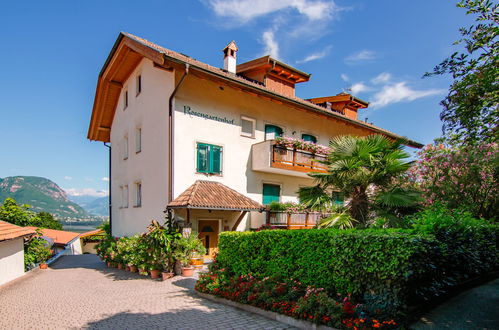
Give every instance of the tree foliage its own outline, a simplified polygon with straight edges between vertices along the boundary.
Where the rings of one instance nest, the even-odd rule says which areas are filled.
[[[386,203],[391,206],[397,206],[408,199],[412,202],[411,196],[400,197],[404,191],[399,189],[396,193],[387,194],[393,189],[394,179],[408,170],[412,163],[408,161],[409,155],[403,149],[401,141],[393,141],[380,135],[371,135],[366,137],[344,136],[337,137],[330,141],[331,150],[325,163],[328,169],[326,173],[309,173],[311,177],[315,178],[318,185],[312,188],[300,189],[299,194],[301,201],[318,208],[327,203],[325,192],[332,190],[339,190],[350,200],[348,203],[349,215],[363,225],[367,223],[370,211],[374,210],[376,196],[383,195],[382,202]],[[396,197],[396,200],[389,201],[390,197]]]
[[[443,132],[448,139],[468,144],[483,141],[493,142],[498,140],[499,109],[499,55],[498,46],[499,22],[498,5],[489,0],[462,0],[456,6],[467,9],[467,13],[476,15],[476,25],[460,29],[461,38],[453,44],[462,46],[462,50],[455,52],[434,68],[433,72],[424,74],[426,76],[450,74],[453,79],[448,95],[440,102],[443,108],[440,117],[443,122]]]
[[[37,213],[30,210],[30,206],[26,204],[20,205],[12,198],[7,198],[1,206],[0,204],[0,220],[5,221],[20,226],[33,226],[41,228],[46,228],[60,230],[63,228],[61,223],[56,220],[49,212],[43,212]]]

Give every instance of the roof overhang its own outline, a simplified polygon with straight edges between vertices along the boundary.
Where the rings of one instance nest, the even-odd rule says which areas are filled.
[[[189,74],[205,79],[212,80],[223,85],[281,104],[285,104],[294,108],[337,120],[345,124],[366,129],[374,134],[382,134],[397,140],[402,140],[407,145],[412,147],[421,148],[422,144],[365,122],[350,118],[336,112],[330,111],[309,101],[295,97],[287,96],[273,91],[260,84],[251,81],[243,77],[233,74],[198,61],[179,53],[168,50],[133,35],[121,32],[110,53],[99,75],[88,133],[88,138],[95,141],[110,142],[110,131],[120,94],[124,84],[130,75],[143,58],[148,58],[158,67],[169,70],[175,69],[184,70],[186,64],[189,64]],[[274,61],[278,66],[290,68],[301,74],[310,76],[271,58],[267,55],[262,61]]]

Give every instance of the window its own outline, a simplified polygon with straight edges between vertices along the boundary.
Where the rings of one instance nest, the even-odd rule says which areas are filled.
[[[128,106],[128,90],[125,90],[124,95],[124,99],[123,103],[124,105],[123,109],[125,110]]]
[[[253,138],[255,137],[255,128],[256,120],[251,118],[245,117],[241,117],[241,136],[243,136]]]
[[[317,143],[317,139],[314,135],[306,134],[302,134],[302,140],[314,143]]]
[[[128,136],[125,136],[123,142],[123,158],[124,160],[128,159],[129,154],[128,153],[129,146],[128,143]]]
[[[197,143],[197,172],[201,173],[216,174],[221,174],[222,170],[221,168],[222,160],[222,147],[203,143]]]
[[[344,203],[344,194],[340,192],[333,191],[332,194],[332,198],[335,204],[339,205],[343,205]]]
[[[279,185],[271,184],[263,184],[263,204],[266,205],[270,204],[272,202],[279,202],[280,198],[280,191],[281,187]]]
[[[135,203],[134,207],[141,207],[142,201],[142,186],[141,182],[136,182],[135,185]]]
[[[270,140],[274,139],[283,135],[283,129],[277,126],[273,125],[266,124],[268,125],[265,125],[265,140]]]
[[[137,96],[141,93],[142,89],[142,86],[141,75],[138,75],[136,79],[136,96]]]
[[[126,185],[122,187],[122,207],[124,208],[128,208],[128,202],[129,198],[128,185]]]
[[[142,152],[141,151],[141,128],[136,128],[135,137],[135,144],[136,148],[135,149],[136,153]]]

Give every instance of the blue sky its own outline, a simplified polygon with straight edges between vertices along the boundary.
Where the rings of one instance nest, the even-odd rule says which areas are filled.
[[[357,96],[371,102],[370,109],[361,112],[360,118],[423,143],[429,143],[441,133],[439,100],[443,98],[450,82],[447,77],[420,78],[453,51],[452,44],[458,37],[458,28],[472,23],[463,10],[456,8],[453,0],[424,0],[418,1],[358,0],[283,0],[277,1],[255,0],[129,1],[65,1],[11,1],[0,4],[0,61],[1,65],[0,100],[2,151],[0,161],[0,177],[19,175],[35,175],[49,178],[73,194],[103,195],[107,193],[108,159],[107,149],[99,142],[88,142],[86,136],[98,74],[119,32],[126,31],[213,65],[222,66],[222,48],[233,39],[239,46],[238,59],[240,63],[268,53],[287,63],[313,75],[311,81],[297,85],[297,95],[304,98],[334,95],[348,88]]]

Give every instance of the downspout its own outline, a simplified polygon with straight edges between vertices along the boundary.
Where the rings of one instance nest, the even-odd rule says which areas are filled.
[[[109,217],[110,233],[112,236],[112,192],[111,185],[112,177],[111,168],[112,170],[111,161],[111,145],[104,142],[104,146],[108,147],[109,149],[109,170],[108,168],[109,176],[109,184],[108,188],[109,192],[108,200],[109,210]]]
[[[175,96],[189,72],[189,64],[185,63],[185,71],[180,80],[175,87],[172,93],[169,98],[169,103],[168,126],[169,133],[168,148],[169,152],[168,153],[168,186],[167,205],[173,200],[173,182],[174,174],[173,167],[174,161],[173,163],[174,135],[173,108],[173,100]]]

